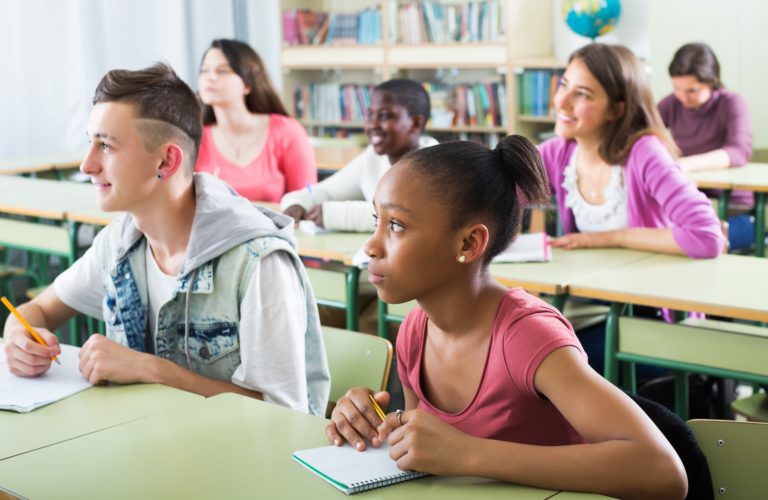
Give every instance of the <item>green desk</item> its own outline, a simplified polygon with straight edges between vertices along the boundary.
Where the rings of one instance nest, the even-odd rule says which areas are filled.
[[[656,255],[625,266],[576,280],[569,285],[570,295],[613,302],[606,324],[606,343],[605,378],[614,383],[618,382],[619,361],[629,362],[625,378],[631,388],[635,385],[633,363],[650,363],[677,370],[676,410],[681,417],[687,417],[687,372],[700,373],[761,383],[768,381],[764,354],[768,348],[768,330],[726,323],[706,322],[675,324],[632,318],[620,318],[623,304],[634,304],[696,312],[758,322],[768,322],[768,261],[762,258],[734,255],[723,255],[716,259],[696,260],[677,256]]]
[[[346,329],[357,331],[359,323],[358,315],[360,268],[352,264],[352,260],[355,254],[370,237],[370,233],[325,233],[312,236],[304,233],[297,229],[296,234],[299,255],[303,258],[308,258],[320,261],[324,270],[342,272],[345,280],[345,295],[342,300],[333,293],[334,283],[321,287],[328,289],[328,299],[318,289],[318,283],[314,283],[318,297],[318,303],[346,309]]]
[[[0,159],[0,174],[10,175],[27,174],[35,174],[40,172],[55,171],[76,168],[81,164],[84,154],[70,151],[60,153],[36,156],[10,158]]]
[[[203,400],[191,401],[163,412],[8,459],[0,462],[0,485],[18,494],[32,498],[108,498],[113,499],[158,498],[309,498],[316,500],[345,498],[343,494],[295,462],[290,456],[293,451],[327,444],[323,431],[326,421],[238,395],[225,394]],[[549,498],[557,492],[474,478],[425,478],[366,492],[361,499],[468,499],[503,498],[528,500]],[[42,480],[39,470],[46,470]]]
[[[6,411],[0,411],[0,461],[28,452],[66,441],[149,415],[178,404],[194,400],[202,400],[201,396],[160,385],[137,384],[122,386],[103,386],[91,388],[65,399],[25,414]],[[5,365],[0,365],[0,369],[7,369]]]
[[[727,217],[727,211],[731,190],[741,190],[752,191],[755,196],[755,255],[765,257],[766,211],[766,201],[768,197],[768,164],[760,163],[750,163],[743,166],[734,168],[698,171],[686,174],[702,189],[723,189],[719,204],[719,217],[724,221]]]
[[[636,262],[654,254],[640,251],[620,249],[588,249],[566,250],[553,248],[553,261],[543,263],[513,263],[491,264],[490,269],[491,274],[502,284],[509,287],[522,287],[528,291],[555,295],[554,305],[561,311],[569,292],[568,285],[576,279]]]

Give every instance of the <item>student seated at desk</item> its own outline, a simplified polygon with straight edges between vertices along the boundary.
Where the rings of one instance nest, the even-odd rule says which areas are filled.
[[[371,143],[363,152],[335,174],[316,185],[286,194],[281,201],[283,212],[297,220],[308,219],[327,229],[349,231],[371,231],[373,222],[371,217],[370,202],[377,183],[383,174],[403,156],[413,150],[437,144],[434,139],[421,135],[430,115],[430,100],[428,94],[420,83],[406,79],[392,79],[377,86],[371,97],[371,104],[365,118],[365,131]]]
[[[254,206],[223,182],[207,174],[192,174],[202,130],[200,107],[192,90],[166,65],[158,64],[139,71],[109,71],[96,88],[87,132],[92,145],[80,169],[92,179],[101,210],[128,212],[99,232],[91,248],[38,297],[18,309],[48,343],[48,349],[34,342],[13,316],[5,324],[5,345],[10,371],[21,376],[38,376],[49,370],[52,355],[61,351],[52,330],[79,311],[106,320],[106,335],[92,334],[80,351],[80,370],[91,383],[159,383],[207,396],[231,391],[317,415],[325,412],[329,391],[329,373],[313,293],[294,247],[292,219]]]
[[[554,246],[566,248],[595,247],[619,247],[673,254],[684,254],[694,258],[717,257],[724,249],[724,235],[711,204],[682,173],[672,157],[673,145],[666,143],[666,134],[653,99],[643,65],[629,49],[621,46],[596,43],[585,46],[573,53],[554,98],[557,116],[555,131],[558,136],[543,143],[540,148],[552,192],[556,195],[558,210],[565,235],[551,240]]]
[[[687,484],[685,471],[674,450],[642,410],[623,393],[592,370],[570,324],[554,307],[518,288],[508,289],[499,284],[487,270],[491,259],[506,248],[519,228],[521,215],[519,194],[529,202],[540,202],[548,198],[546,175],[536,148],[525,138],[509,135],[493,150],[471,142],[451,142],[411,153],[385,174],[377,187],[373,203],[378,227],[364,249],[370,257],[369,274],[381,300],[392,304],[416,299],[419,305],[401,324],[397,345],[398,370],[405,394],[405,412],[390,413],[383,422],[377,415],[366,388],[353,388],[338,401],[326,430],[329,440],[339,446],[344,440],[363,451],[368,443],[378,447],[386,438],[391,446],[390,455],[400,468],[442,475],[471,475],[553,489],[595,492],[625,498],[684,498]],[[372,395],[384,407],[390,401],[388,392]]]
[[[199,96],[204,105],[203,118],[205,126],[196,167],[196,172],[208,172],[230,184],[239,194],[253,201],[278,202],[285,193],[318,182],[314,150],[302,125],[289,116],[273,87],[266,69],[257,53],[247,44],[236,40],[218,39],[212,42],[201,63],[198,81]]]
[[[675,92],[659,102],[658,109],[665,124],[669,129],[683,156],[676,161],[685,172],[741,166],[750,160],[752,153],[752,133],[748,108],[745,100],[738,94],[726,89],[720,79],[720,67],[717,57],[708,45],[701,43],[691,43],[682,46],[674,55],[668,69]],[[747,246],[754,241],[754,224],[745,214],[729,219],[731,248]],[[754,206],[754,197],[751,191],[736,190],[732,191],[729,205],[738,210],[744,211]],[[707,190],[709,196],[719,196],[719,190]]]

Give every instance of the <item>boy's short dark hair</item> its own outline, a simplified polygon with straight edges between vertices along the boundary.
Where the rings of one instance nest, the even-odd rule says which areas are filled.
[[[200,104],[195,94],[185,82],[181,80],[169,65],[162,63],[157,63],[143,70],[111,70],[101,80],[96,89],[92,100],[93,104],[108,102],[130,103],[134,105],[136,118],[147,121],[139,125],[146,149],[153,150],[163,142],[173,139],[178,140],[184,152],[189,172],[193,169],[196,162],[198,150],[202,137],[202,116]]]
[[[412,117],[420,115],[423,117],[422,129],[422,133],[430,117],[431,107],[429,94],[419,82],[413,80],[401,78],[388,80],[378,85],[375,90],[381,92],[386,92],[393,96],[397,103],[404,107]]]

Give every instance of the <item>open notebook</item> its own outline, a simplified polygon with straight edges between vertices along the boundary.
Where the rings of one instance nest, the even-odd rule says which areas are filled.
[[[0,348],[0,410],[10,410],[22,413],[27,413],[37,408],[70,396],[92,386],[83,376],[79,370],[79,348],[67,345],[61,345],[62,352],[58,357],[62,365],[53,363],[49,371],[39,377],[31,378],[19,377],[10,373],[7,365],[5,351]]]
[[[369,447],[364,451],[360,452],[347,444],[340,447],[328,446],[297,451],[291,456],[297,461],[335,487],[348,495],[422,477],[427,474],[417,472],[401,470],[389,456],[390,447],[386,445],[376,448]]]
[[[549,247],[548,235],[543,232],[534,233],[519,234],[513,243],[505,250],[493,259],[493,263],[532,262],[548,262],[552,260],[552,253]],[[366,268],[370,258],[364,253],[364,247],[361,247],[353,257],[352,261],[353,265],[362,268]]]

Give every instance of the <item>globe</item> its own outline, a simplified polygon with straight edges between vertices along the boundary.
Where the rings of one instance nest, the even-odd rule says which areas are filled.
[[[593,41],[598,36],[603,35],[611,31],[619,21],[621,11],[620,0],[563,0],[562,7],[562,14],[564,19],[571,30],[580,35],[591,38]]]

